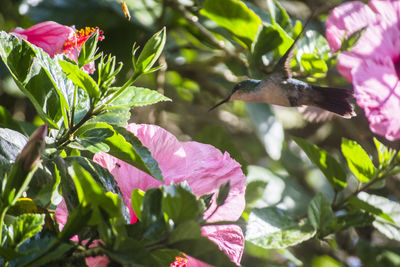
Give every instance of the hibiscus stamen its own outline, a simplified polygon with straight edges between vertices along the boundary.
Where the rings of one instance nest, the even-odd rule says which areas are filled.
[[[85,27],[85,28],[77,30],[76,31],[72,37],[67,40],[64,44],[63,49],[64,53],[67,53],[75,49],[80,49],[90,36],[97,30],[98,30],[98,27]],[[104,39],[103,31],[99,29],[99,35],[98,40],[101,41]]]
[[[178,256],[174,259],[176,260],[172,263],[171,263],[170,267],[187,267],[187,260],[188,262],[187,258]]]

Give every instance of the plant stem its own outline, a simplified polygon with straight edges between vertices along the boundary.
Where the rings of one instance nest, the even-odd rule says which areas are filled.
[[[74,117],[76,105],[77,94],[78,88],[76,85],[75,88],[74,93],[73,104],[71,112],[71,118],[70,127],[73,127],[74,123]]]
[[[120,95],[125,91],[125,89],[129,87],[132,83],[136,81],[136,79],[143,73],[139,72],[135,72],[131,78],[112,96],[107,102],[103,104],[99,107],[95,109],[93,113],[97,114],[101,112],[105,107],[113,101]]]
[[[7,211],[9,207],[7,206],[6,206],[2,208],[0,215],[0,247],[2,244],[2,238],[3,228],[5,216]]]

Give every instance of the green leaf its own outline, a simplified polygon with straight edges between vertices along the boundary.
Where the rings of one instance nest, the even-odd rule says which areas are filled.
[[[260,72],[259,68],[263,65],[262,56],[272,51],[281,45],[283,41],[279,32],[274,26],[270,25],[263,25],[256,37],[252,45],[251,51],[251,55],[249,59],[250,69],[253,77],[257,78],[259,74],[260,77],[264,74]]]
[[[87,64],[95,60],[95,54],[97,50],[97,45],[99,37],[99,31],[98,29],[93,33],[92,33],[88,39],[84,42],[83,46],[82,46],[78,56],[78,64],[81,68]]]
[[[41,49],[31,44],[24,40],[20,40],[14,36],[0,31],[0,56],[10,72],[19,88],[30,100],[34,106],[42,120],[46,121],[50,127],[58,129],[58,123],[61,117],[63,117],[65,127],[67,122],[67,113],[69,110],[69,100],[68,96],[72,94],[74,89],[71,81],[66,78],[59,65],[57,60],[58,56],[53,59],[45,52]]]
[[[342,152],[346,159],[350,169],[356,177],[360,182],[367,182],[375,177],[376,169],[368,155],[362,147],[354,141],[343,138],[341,148],[342,148]]]
[[[87,226],[89,220],[92,216],[93,210],[91,206],[85,206],[79,205],[74,208],[68,215],[68,219],[64,227],[60,233],[59,232],[58,238],[62,241],[67,241],[82,230],[85,226]]]
[[[343,36],[342,45],[341,43],[340,51],[351,51],[353,46],[355,45],[364,33],[367,28],[367,26],[364,27],[354,32],[347,37],[346,36],[346,35]]]
[[[68,145],[72,148],[81,149],[79,150],[85,149],[93,153],[101,152],[105,152],[109,151],[109,146],[101,142],[106,139],[113,136],[115,132],[111,129],[107,128],[101,128],[102,123],[96,123],[95,128],[91,128],[84,132],[76,138],[76,141]],[[86,126],[88,125],[90,124],[86,124]]]
[[[88,172],[89,172],[92,178],[101,186],[103,190],[107,192],[111,192],[118,195],[119,199],[123,199],[123,197],[119,187],[118,188],[117,182],[111,173],[105,168],[93,161],[87,158],[78,156],[74,156],[72,157],[68,157],[64,159],[67,165],[71,165],[73,161],[77,162],[81,166]],[[122,212],[125,218],[125,222],[130,222],[130,217],[128,208],[123,201],[122,204]],[[70,176],[69,179],[73,179]]]
[[[149,250],[145,248],[145,243],[141,241],[130,238],[125,238],[119,245],[115,250],[111,250],[111,248],[107,247],[105,249],[107,256],[115,262],[117,262],[124,266],[152,266],[156,267],[160,266],[155,258],[150,254]]]
[[[295,245],[310,239],[315,235],[315,231],[310,224],[298,223],[294,220],[282,210],[274,207],[266,207],[268,208],[254,209],[252,210],[249,216],[245,240],[254,244],[260,247],[269,249],[284,248]]]
[[[331,225],[335,217],[330,203],[325,196],[321,193],[319,193],[312,199],[309,205],[307,214],[310,222],[314,229],[323,231]]]
[[[154,90],[151,90],[146,88],[130,86],[123,91],[107,108],[107,109],[119,107],[117,108],[127,108],[150,105],[157,103],[161,101],[171,101],[171,99],[161,94]],[[114,89],[118,92],[118,87]]]
[[[306,72],[312,74],[310,75],[320,74],[324,74],[328,71],[328,67],[325,61],[316,56],[317,55],[307,53],[303,53],[301,56],[301,64]]]
[[[279,2],[274,0],[267,0],[267,8],[270,15],[271,23],[274,25],[279,24],[283,29],[287,30],[291,30],[291,23],[290,18],[288,14],[285,9],[281,6]]]
[[[228,182],[220,186],[217,198],[216,203],[218,207],[223,205],[225,202],[227,198],[230,191],[230,183],[228,180]]]
[[[0,177],[4,177],[5,173],[9,172],[18,155],[21,151],[27,142],[27,138],[25,136],[18,132],[10,129],[6,129],[0,128]]]
[[[310,159],[323,173],[326,177],[333,188],[338,191],[346,187],[346,174],[341,166],[333,157],[329,155],[327,151],[320,148],[305,141],[304,139],[293,137],[293,140],[300,146]]]
[[[375,219],[370,213],[361,211],[358,210],[358,211],[339,216],[337,216],[331,226],[328,230],[328,232],[336,233],[343,230],[347,229],[351,227],[361,227],[370,226]]]
[[[69,62],[63,60],[59,60],[59,63],[62,69],[69,79],[71,79],[74,84],[80,88],[84,89],[88,94],[91,99],[95,99],[99,98],[100,94],[100,91],[98,87],[96,82],[86,73],[83,70],[79,69],[78,65],[73,64]]]
[[[167,214],[169,218],[173,220],[175,224],[179,224],[185,221],[190,220],[194,220],[201,216],[202,210],[201,202],[197,200],[196,196],[192,192],[189,186],[183,183],[176,185],[172,185],[165,187],[163,191],[164,193],[162,201],[162,207],[163,211]]]
[[[72,161],[71,164],[68,168],[68,172],[72,178],[75,184],[78,197],[80,203],[84,206],[92,205],[90,206],[94,207],[98,207],[107,212],[110,217],[117,217],[121,215],[121,201],[117,195],[111,192],[105,192],[101,186],[94,180],[88,171],[87,171],[75,161]]]
[[[7,242],[7,246],[10,247],[17,248],[23,243],[30,238],[34,236],[41,231],[44,224],[45,214],[23,214],[18,216],[8,228],[7,234],[8,234]]]
[[[157,240],[167,232],[168,226],[162,208],[162,202],[163,194],[160,188],[152,188],[147,190],[144,196],[142,204],[141,215],[141,220],[143,227],[142,233],[145,239]]]
[[[349,204],[354,208],[363,210],[379,217],[392,223],[395,223],[391,217],[387,214],[385,213],[379,208],[369,204],[369,203],[360,199],[355,196],[350,196],[349,200]]]
[[[390,149],[383,144],[377,139],[374,136],[374,143],[378,153],[379,163],[380,168],[383,168],[387,166],[391,161],[395,154],[395,151]]]
[[[139,189],[135,188],[132,192],[131,197],[131,202],[132,208],[139,221],[142,220],[141,213],[142,208],[143,200],[145,193],[145,192]]]
[[[249,116],[253,122],[256,128],[259,138],[264,145],[265,149],[269,156],[275,160],[278,160],[281,156],[282,145],[284,138],[284,134],[282,126],[280,122],[276,120],[274,115],[269,105],[262,103],[246,103],[247,108]]]
[[[19,132],[25,134],[26,134],[25,130],[17,120],[13,119],[12,115],[9,112],[9,111],[2,106],[0,106],[0,127],[4,128],[8,128]]]
[[[200,9],[200,14],[214,21],[218,25],[226,29],[235,35],[235,36],[246,44],[248,49],[250,49],[252,43],[255,39],[260,25],[261,25],[261,19],[241,1],[237,0],[220,0],[216,1],[210,0],[206,0],[203,5],[201,11]]]
[[[113,126],[126,127],[128,124],[128,122],[131,117],[130,108],[117,108],[113,109],[104,111],[98,115],[91,119],[87,121],[88,124],[98,122],[106,123],[111,125]]]
[[[104,142],[106,144],[110,147],[109,154],[122,160],[132,165],[149,174],[158,180],[163,181],[162,174],[157,162],[152,156],[149,150],[145,147],[142,144],[138,138],[130,132],[124,128],[115,126],[114,127],[115,133],[112,137],[106,139]]]
[[[106,152],[111,155],[130,164],[135,167],[151,175],[162,182],[162,174],[157,162],[152,156],[149,150],[143,146],[140,140],[134,135],[123,127],[116,126],[112,126],[102,122],[94,123],[91,121],[82,126],[76,133],[77,138],[82,137],[81,144],[83,146],[76,146],[73,143],[73,147],[79,149],[85,148],[86,149],[90,149],[94,151],[99,150]],[[97,134],[97,129],[104,129],[98,133]],[[88,141],[84,144],[82,141]],[[99,141],[102,143],[95,143]],[[85,138],[85,136],[90,138]]]
[[[48,231],[43,230],[40,235],[40,238],[32,238],[27,242],[21,245],[19,249],[23,256],[16,259],[10,262],[10,266],[30,266],[35,267],[44,266],[48,266],[51,261],[59,260],[61,258],[66,257],[65,254],[69,251],[75,246],[70,243],[60,243],[54,235],[50,235]]]
[[[135,72],[140,73],[148,73],[156,61],[157,61],[163,50],[166,40],[166,28],[164,28],[152,36],[146,43],[137,60],[136,61],[133,54],[132,58]]]
[[[400,241],[400,205],[398,202],[392,201],[384,197],[379,196],[366,193],[367,192],[362,192],[358,194],[358,198],[379,209],[383,211],[383,213],[388,215],[395,222],[393,223],[386,219],[381,218],[381,216],[375,215],[375,220],[372,225],[380,232],[389,238],[395,240]]]
[[[42,125],[33,133],[24,147],[18,156],[8,176],[1,193],[2,200],[7,204],[12,206],[23,193],[27,188],[39,164],[42,153],[44,148],[45,142],[45,138],[47,134],[47,125]]]

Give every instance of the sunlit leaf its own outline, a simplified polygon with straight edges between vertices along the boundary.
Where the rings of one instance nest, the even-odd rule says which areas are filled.
[[[261,19],[251,10],[242,2],[238,0],[220,0],[216,1],[210,0],[206,0],[204,3],[200,12],[202,15],[212,20],[220,26],[226,29],[234,34],[238,38],[246,44],[249,49],[257,34],[259,26],[261,25]]]
[[[296,245],[309,239],[315,235],[315,231],[310,224],[300,224],[297,222],[282,210],[274,207],[267,207],[269,208],[253,209],[249,216],[245,240],[261,247],[270,249],[275,248],[283,248]]]

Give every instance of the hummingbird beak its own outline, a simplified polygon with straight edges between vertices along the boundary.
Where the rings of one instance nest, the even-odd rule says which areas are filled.
[[[223,100],[212,107],[207,111],[209,112],[213,110],[222,104],[223,104],[229,101],[231,97],[231,95],[228,96],[228,97]]]

